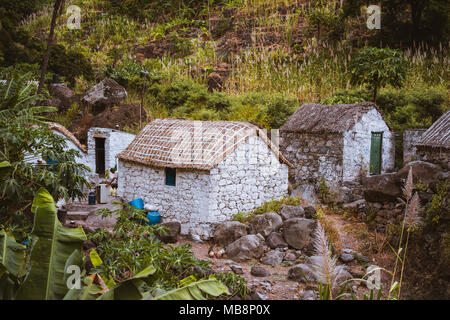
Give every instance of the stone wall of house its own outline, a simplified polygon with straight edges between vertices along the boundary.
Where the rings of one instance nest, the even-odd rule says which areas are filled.
[[[383,132],[382,145],[382,156],[381,173],[391,172],[394,168],[395,162],[395,146],[394,135],[384,121],[381,115],[376,109],[375,108],[363,115],[360,121],[354,125],[352,129],[344,133],[343,154],[343,181],[358,183],[360,180],[361,174],[365,174],[369,172],[371,141],[372,132]]]
[[[137,198],[143,198],[145,203],[158,210],[165,221],[179,221],[182,226],[181,234],[196,234],[205,239],[212,237],[215,226],[220,222],[233,219],[233,215],[241,211],[251,211],[266,201],[282,198],[288,194],[288,168],[286,164],[281,164],[275,155],[260,138],[255,136],[249,138],[247,142],[242,144],[209,172],[205,171],[177,169],[176,178],[176,186],[166,186],[164,168],[151,167],[120,160],[119,187],[118,194],[127,201]]]
[[[316,183],[323,177],[327,182],[339,184],[342,179],[343,171],[342,161],[343,159],[343,138],[341,134],[320,134],[306,133],[286,132],[280,131],[280,150],[294,166],[290,171],[290,175],[296,185]]]
[[[116,157],[116,155],[126,148],[131,142],[136,135],[112,129],[94,127],[88,130],[88,163],[94,173],[96,169],[95,154],[95,137],[102,137],[106,138],[105,145],[105,169],[108,170],[111,168],[115,167],[116,163],[118,164]],[[117,170],[120,170],[119,166]]]
[[[412,129],[410,130],[405,130],[403,133],[403,163],[405,166],[408,162],[413,161],[417,159],[417,153],[415,143],[417,143],[422,136],[426,129]]]
[[[147,206],[148,205],[159,212],[164,222],[171,221],[177,221],[181,223],[181,234],[187,234],[202,221],[208,221],[209,213],[210,174],[206,171],[176,169],[176,186],[169,186],[165,184],[165,172],[164,168],[151,167],[127,161],[119,160],[120,169],[119,173],[118,194],[128,201],[138,198],[142,198]]]
[[[450,150],[443,148],[434,148],[418,146],[416,152],[418,160],[426,161],[432,163],[440,165],[445,171],[450,171]]]
[[[227,157],[216,167],[211,170],[210,216],[215,217],[214,222],[218,222],[231,220],[236,213],[252,211],[267,201],[278,200],[288,195],[288,167],[285,163],[281,163],[275,154],[262,139],[256,136],[251,136],[245,144],[241,144],[234,152]],[[198,230],[198,233],[205,233],[207,230]]]

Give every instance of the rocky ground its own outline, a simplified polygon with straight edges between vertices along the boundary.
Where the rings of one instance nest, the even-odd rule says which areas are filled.
[[[176,242],[172,245],[187,244],[192,245],[192,251],[197,258],[210,261],[214,272],[234,272],[244,277],[251,292],[252,299],[284,300],[289,299],[295,300],[302,299],[309,300],[316,299],[313,292],[315,285],[309,268],[314,257],[310,247],[306,247],[302,250],[296,249],[284,242],[285,238],[292,243],[288,235],[280,236],[288,230],[292,220],[296,226],[301,219],[309,223],[309,219],[291,217],[298,212],[304,212],[304,207],[287,206],[278,217],[273,213],[267,213],[256,217],[250,226],[243,229],[239,222],[226,222],[225,226],[234,230],[230,239],[222,227],[217,229],[215,239],[208,241],[195,240],[188,236],[178,236],[179,228],[175,234]],[[374,265],[388,269],[392,269],[394,258],[392,251],[385,245],[382,235],[373,231],[369,232],[366,225],[357,221],[351,217],[347,218],[340,214],[335,214],[326,210],[325,220],[337,231],[340,254],[338,261],[338,277],[345,279],[363,277],[369,265]],[[115,222],[115,217],[103,218],[95,211],[101,208],[113,209],[118,206],[111,203],[117,198],[109,197],[108,203],[99,205],[91,206],[84,202],[68,205],[68,217],[65,225],[71,227],[82,226],[87,233],[98,228],[113,229]],[[348,285],[359,298],[369,291],[364,283],[357,281],[353,281]],[[390,287],[390,278],[387,272],[382,272],[383,292],[387,295],[386,288]],[[220,257],[211,257],[210,252],[220,253],[221,249],[225,253]],[[272,232],[271,228],[277,229],[282,223],[282,216],[284,220],[282,231]],[[311,281],[305,281],[303,276],[299,274],[299,267]],[[176,225],[169,225],[171,229],[176,229]],[[268,223],[272,218],[275,223]],[[257,248],[250,247],[256,243]],[[250,234],[254,232],[259,234]]]

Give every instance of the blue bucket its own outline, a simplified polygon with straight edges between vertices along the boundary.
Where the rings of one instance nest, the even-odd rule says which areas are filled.
[[[139,198],[137,199],[135,199],[129,202],[129,206],[130,205],[138,209],[144,209],[144,204],[143,199]]]
[[[147,215],[147,219],[150,220],[146,223],[151,226],[152,225],[159,224],[161,221],[161,217],[158,211],[149,211]]]

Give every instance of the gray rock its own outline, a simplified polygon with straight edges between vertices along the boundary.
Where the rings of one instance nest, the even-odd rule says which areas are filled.
[[[288,274],[288,279],[295,281],[308,282],[312,282],[316,280],[316,279],[315,275],[313,271],[308,265],[304,264],[298,264],[289,269]]]
[[[283,261],[284,253],[280,251],[276,250],[272,250],[265,255],[262,260],[262,263],[269,265],[275,266],[279,264]]]
[[[291,218],[293,219],[286,220],[283,224],[283,235],[286,242],[293,248],[302,250],[306,252],[312,252],[312,243],[313,235],[316,225],[316,221],[314,220],[302,218]]]
[[[231,264],[230,267],[232,271],[236,274],[240,274],[240,275],[244,273],[243,268],[243,267],[239,265]]]
[[[339,286],[343,285],[344,282],[348,280],[353,278],[353,276],[349,273],[348,269],[347,269],[342,266],[337,266],[335,270],[335,283]]]
[[[175,222],[169,222],[163,223],[160,225],[167,228],[166,232],[168,232],[166,234],[160,233],[156,233],[157,236],[162,242],[167,243],[176,243],[178,240],[179,235],[181,231],[181,224],[178,222],[173,221]]]
[[[260,233],[262,236],[267,237],[270,233],[275,232],[282,226],[282,221],[281,217],[277,214],[273,212],[269,212],[259,215],[255,215],[251,223],[251,234],[256,234]]]
[[[243,236],[247,235],[247,226],[244,224],[237,221],[228,221],[223,223],[222,223],[217,226],[214,232],[214,242],[223,246],[225,246],[233,242]]]
[[[300,292],[300,296],[302,299],[303,300],[315,300],[315,295],[314,291],[310,290],[305,290],[307,291],[302,291]]]
[[[396,173],[387,173],[371,176],[363,176],[362,179],[364,197],[367,201],[372,202],[386,202],[395,201],[402,193],[401,187],[397,180],[397,176]]]
[[[287,261],[294,261],[298,258],[297,257],[294,253],[290,252],[287,252],[284,257],[284,260]]]
[[[412,167],[413,181],[415,185],[420,179],[423,186],[429,186],[434,189],[436,184],[444,177],[444,172],[441,166],[431,163],[423,161],[411,161],[406,166],[399,170],[396,176],[400,183],[407,178],[411,166]]]
[[[304,208],[304,210],[305,218],[310,219],[316,214],[316,211],[314,207],[310,206],[306,206],[302,208]]]
[[[283,220],[287,220],[293,218],[301,217],[305,217],[304,208],[300,206],[283,205],[280,211],[280,215]]]
[[[270,292],[272,287],[271,288],[271,284],[269,282],[265,281],[261,281],[260,284],[260,285],[265,291]]]
[[[240,238],[230,244],[226,248],[226,253],[229,258],[235,261],[239,262],[248,260],[253,259],[258,259],[262,256],[264,251],[263,247],[265,239],[259,234],[255,235],[247,235]]]
[[[259,292],[253,292],[251,296],[252,300],[267,300],[267,296]]]
[[[354,260],[355,259],[353,254],[350,254],[344,253],[340,255],[340,260],[344,262],[344,263],[348,263]]]
[[[300,197],[310,204],[315,204],[319,202],[316,192],[313,184],[303,184],[299,186],[292,192],[292,196],[296,197]]]
[[[264,267],[258,266],[252,266],[250,271],[251,275],[255,276],[256,277],[265,277],[270,276],[270,272],[266,269]]]
[[[97,84],[93,87],[86,93],[82,99],[82,101],[88,104],[97,106],[101,105],[106,106],[110,106],[115,105],[119,103],[127,97],[127,93],[125,89],[115,81],[109,78],[106,78]]]
[[[273,232],[267,237],[266,241],[267,245],[272,249],[281,248],[286,248],[289,246],[288,245],[284,240],[283,236],[279,233],[275,232]]]

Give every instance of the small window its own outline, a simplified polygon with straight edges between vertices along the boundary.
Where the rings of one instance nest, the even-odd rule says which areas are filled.
[[[174,168],[165,168],[165,184],[169,186],[175,186],[176,184],[176,169]]]

